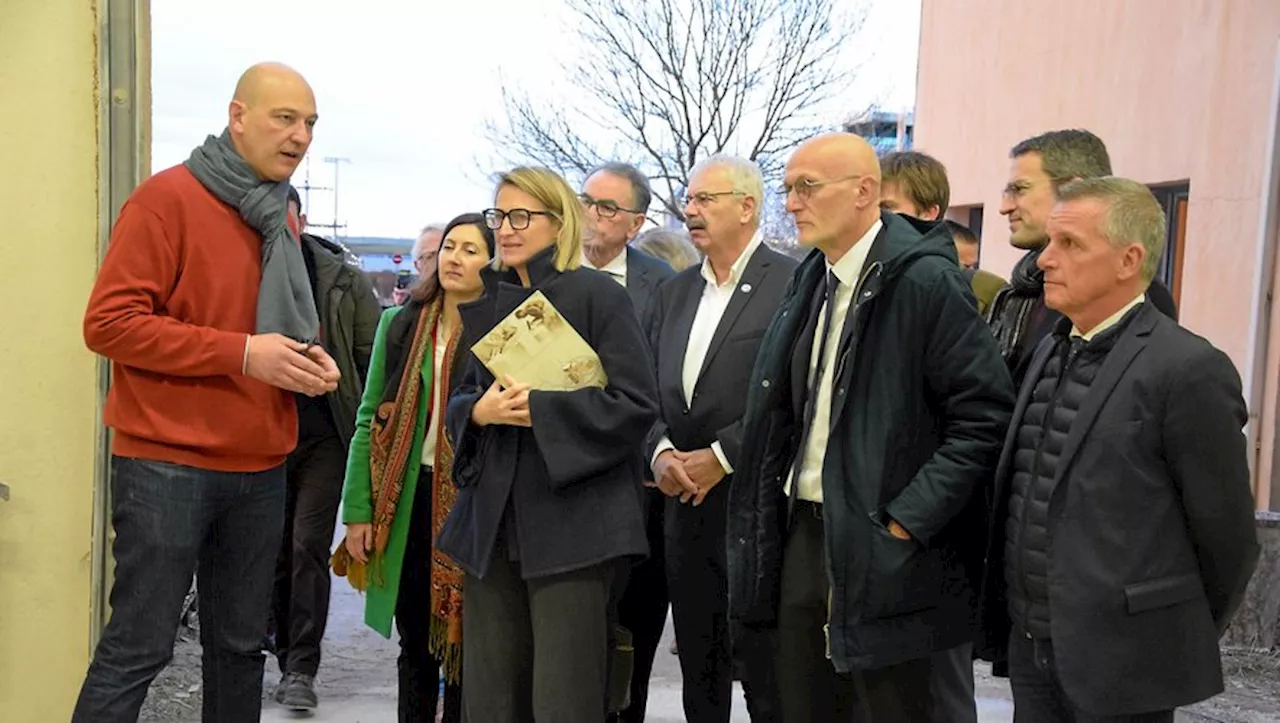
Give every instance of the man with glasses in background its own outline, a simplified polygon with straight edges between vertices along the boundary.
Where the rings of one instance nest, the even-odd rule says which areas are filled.
[[[919,723],[933,719],[932,655],[973,640],[985,525],[983,484],[993,473],[1014,402],[1012,385],[993,338],[970,299],[946,228],[880,209],[880,167],[873,149],[857,135],[839,133],[820,137],[802,144],[787,162],[784,193],[802,245],[816,249],[801,265],[764,337],[751,379],[734,482],[729,488],[728,547],[730,615],[744,626],[778,625],[777,670],[783,716],[787,723],[850,721]]]
[[[585,208],[582,266],[606,273],[628,290],[645,335],[651,334],[658,287],[675,274],[666,263],[629,245],[643,226],[652,195],[647,178],[635,167],[626,163],[610,162],[600,166],[588,176],[579,198]],[[616,719],[627,723],[639,723],[644,721],[649,680],[653,662],[666,622],[669,600],[664,564],[663,523],[664,496],[655,489],[646,489],[644,497],[647,536],[650,547],[650,557],[632,568],[617,590],[617,621],[632,634],[634,660],[629,707]]]

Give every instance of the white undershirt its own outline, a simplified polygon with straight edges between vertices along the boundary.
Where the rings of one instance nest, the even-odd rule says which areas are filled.
[[[797,452],[803,455],[797,493],[799,499],[819,503],[823,502],[822,475],[830,432],[833,381],[838,361],[835,357],[847,314],[853,301],[852,297],[872,245],[883,223],[878,220],[834,265],[827,263],[827,271],[834,273],[838,280],[833,311],[825,301],[819,315],[817,331],[811,351],[807,379],[811,379],[816,370],[821,344],[827,347],[822,374],[817,386],[814,414],[804,449]],[[822,340],[816,339],[825,322],[825,314],[833,312],[827,336]],[[790,494],[793,475],[789,474],[785,489]]]

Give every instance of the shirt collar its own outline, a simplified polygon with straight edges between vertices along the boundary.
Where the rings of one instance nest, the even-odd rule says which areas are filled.
[[[625,279],[627,275],[627,256],[628,250],[625,245],[620,252],[609,262],[604,266],[598,268],[591,263],[584,252],[582,256],[582,265],[587,268],[595,269],[608,274],[611,276]]]
[[[1145,291],[1087,332],[1081,332],[1073,323],[1070,333],[1071,337],[1080,337],[1086,342],[1090,342],[1099,335],[1118,324],[1129,311],[1145,301]]]
[[[883,226],[882,220],[876,220],[864,235],[834,264],[827,262],[827,272],[833,272],[842,285],[850,287],[856,286],[875,239]]]
[[[718,284],[714,271],[711,266],[709,257],[704,257],[701,267],[701,276],[711,285],[717,287],[735,287],[756,249],[763,243],[763,237],[761,231],[757,230],[748,244],[731,266],[729,276],[725,284]]]

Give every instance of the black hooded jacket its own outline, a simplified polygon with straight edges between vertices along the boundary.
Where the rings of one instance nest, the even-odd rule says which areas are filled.
[[[1012,409],[1013,390],[1009,374],[959,267],[946,227],[883,212],[883,228],[872,243],[835,355],[830,434],[822,478],[828,579],[831,585],[829,639],[831,660],[837,672],[880,667],[947,649],[973,639],[976,592],[986,531],[984,484],[991,479]],[[806,311],[826,272],[825,258],[814,251],[798,269],[765,337],[750,381],[742,447],[744,456],[731,487],[728,542],[731,617],[746,625],[770,625],[776,620],[783,545],[790,504],[782,489],[798,446],[806,376],[793,349],[811,349],[812,331],[806,331]],[[914,536],[910,542],[892,537],[885,526],[893,518]]]

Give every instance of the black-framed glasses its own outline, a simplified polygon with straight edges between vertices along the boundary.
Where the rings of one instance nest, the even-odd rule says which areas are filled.
[[[682,197],[683,205],[688,205],[692,204],[699,207],[705,207],[715,202],[718,198],[726,196],[740,196],[745,194],[739,191],[724,191],[720,192],[699,192],[691,194],[687,194]]]
[[[506,211],[496,208],[490,208],[482,212],[486,226],[490,229],[496,231],[502,227],[504,220],[508,222],[512,230],[523,230],[528,228],[533,216],[545,216],[559,221],[559,216],[553,213],[545,211],[536,211],[520,208],[513,209]]]
[[[785,183],[780,190],[785,200],[793,191],[800,200],[808,200],[817,188],[830,184],[863,178],[867,174],[853,174],[834,178],[819,180],[803,178],[793,183]]]
[[[644,214],[640,210],[623,207],[614,201],[606,199],[596,199],[587,194],[583,193],[578,196],[580,202],[585,209],[595,208],[597,215],[601,218],[612,218],[616,216],[619,211],[635,214]]]

